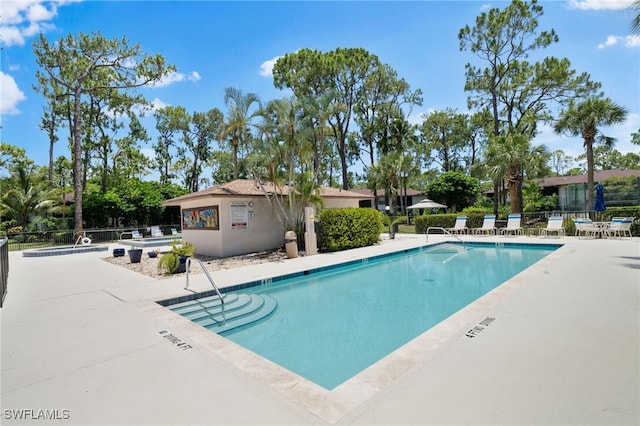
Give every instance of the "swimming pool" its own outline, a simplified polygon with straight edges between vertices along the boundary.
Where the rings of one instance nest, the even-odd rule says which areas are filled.
[[[247,295],[267,295],[277,301],[277,307],[267,320],[220,333],[225,337],[327,389],[332,389],[432,327],[555,250],[559,245],[530,245],[499,243],[467,243],[466,248],[460,245],[447,243],[362,260],[321,270],[313,270],[291,277],[282,277],[232,292]]]

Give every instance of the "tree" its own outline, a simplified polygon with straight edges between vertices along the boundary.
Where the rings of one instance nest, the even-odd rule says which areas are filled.
[[[0,200],[0,211],[3,217],[8,217],[16,220],[16,225],[25,227],[29,225],[38,214],[46,212],[55,212],[59,199],[57,190],[48,189],[48,182],[42,170],[35,166],[27,164],[21,164],[12,168],[12,173],[5,183]]]
[[[447,109],[443,111],[434,111],[424,116],[424,120],[420,128],[421,134],[421,140],[425,143],[421,146],[425,151],[425,157],[434,159],[444,172],[451,171],[455,171],[470,170],[470,165],[465,165],[465,153],[472,138],[469,117],[465,114],[460,114],[452,109]]]
[[[240,176],[238,162],[238,157],[239,151],[244,150],[251,137],[251,133],[250,128],[261,107],[259,96],[253,93],[244,94],[241,89],[230,87],[225,88],[224,101],[228,108],[228,113],[220,134],[220,140],[224,141],[226,138],[230,141],[233,151],[233,163],[234,171],[233,178],[237,180]]]
[[[22,148],[2,142],[0,142],[0,169],[8,169],[16,165],[21,164],[27,162],[26,151]]]
[[[631,8],[635,15],[634,16],[632,22],[632,31],[637,34],[640,34],[640,0],[634,0],[634,1],[631,6]]]
[[[409,85],[405,80],[398,77],[396,71],[386,64],[379,64],[366,78],[361,88],[358,92],[354,106],[355,120],[359,128],[362,147],[369,155],[368,164],[373,164],[377,158],[376,151],[388,152],[384,145],[388,144],[392,125],[398,120],[402,121],[403,117],[401,107],[406,106],[422,105],[422,90],[411,91]]]
[[[217,140],[220,130],[223,125],[223,114],[219,109],[214,108],[204,113],[194,112],[191,117],[184,117],[188,120],[184,129],[182,140],[183,144],[178,150],[178,154],[180,158],[179,162],[182,166],[185,180],[185,185],[190,192],[194,192],[198,191],[204,165],[208,164],[211,158],[213,142]]]
[[[566,170],[570,167],[574,160],[571,156],[567,155],[563,150],[556,150],[551,153],[550,161],[552,170],[555,172],[556,176],[560,176],[564,175]]]
[[[43,72],[38,71],[37,77],[40,84],[58,87],[70,101],[73,106],[72,114],[72,138],[74,174],[74,230],[76,234],[81,233],[83,228],[82,206],[83,184],[83,110],[83,99],[88,96],[104,99],[115,99],[130,95],[133,89],[159,81],[176,68],[166,64],[164,58],[159,55],[150,56],[144,53],[138,45],[129,46],[127,38],[108,40],[97,32],[90,35],[80,33],[75,37],[71,34],[51,44],[42,34],[34,43],[34,51],[37,64],[41,67]],[[136,97],[138,103],[145,101],[140,97]]]
[[[631,133],[631,142],[636,145],[639,145],[640,147],[640,129],[636,132]]]
[[[185,120],[186,110],[182,107],[173,107],[169,106],[164,108],[159,109],[154,112],[154,117],[156,121],[156,129],[158,133],[157,141],[153,146],[155,154],[155,165],[160,175],[159,179],[161,183],[169,183],[175,176],[172,170],[173,150],[177,145],[177,135],[182,133],[185,129]]]
[[[525,176],[530,179],[547,174],[549,170],[547,165],[550,155],[542,144],[532,148],[528,137],[517,135],[502,135],[491,139],[486,152],[486,160],[490,168],[490,174],[495,177],[503,178],[507,183],[509,191],[511,213],[519,213],[523,211],[522,198],[518,195],[521,191],[523,181]]]
[[[349,130],[353,120],[354,110],[358,98],[364,89],[366,83],[371,77],[382,65],[377,57],[361,48],[340,48],[324,53],[316,50],[302,49],[292,54],[287,54],[278,60],[273,68],[274,82],[275,87],[281,89],[286,87],[291,89],[296,97],[319,96],[324,93],[330,93],[333,97],[332,101],[333,105],[328,123],[332,131],[333,140],[336,144],[336,149],[340,162],[343,189],[349,189],[349,179],[348,166],[351,160],[359,155],[357,147],[350,143]]]
[[[472,204],[474,199],[478,192],[479,188],[479,184],[477,179],[456,171],[449,171],[443,173],[436,178],[427,186],[426,191],[429,198],[437,202],[444,203],[453,211],[459,211]]]
[[[546,122],[552,119],[552,107],[569,99],[584,97],[599,89],[600,84],[591,82],[588,73],[577,75],[566,58],[561,59],[548,57],[539,62],[531,63],[527,60],[529,54],[540,48],[545,48],[559,40],[555,31],[538,31],[538,19],[543,13],[543,8],[534,0],[528,2],[513,0],[511,4],[502,10],[493,8],[477,17],[474,27],[465,26],[459,33],[460,50],[470,50],[487,66],[483,68],[470,63],[466,65],[466,76],[465,91],[469,92],[468,102],[469,108],[489,112],[492,120],[487,133],[494,138],[504,133],[523,136],[531,140],[537,133],[537,126],[540,121]],[[494,199],[494,210],[497,214],[497,199]],[[522,193],[519,189],[515,195],[519,199]],[[493,189],[498,193],[497,181]]]
[[[567,108],[560,115],[554,126],[554,130],[559,134],[567,134],[571,136],[581,136],[584,140],[583,145],[586,150],[587,162],[587,209],[591,210],[594,205],[594,158],[593,147],[596,140],[611,146],[616,140],[606,136],[597,128],[604,126],[609,126],[625,122],[628,113],[627,109],[615,103],[610,98],[590,97],[585,100],[578,102],[572,101]]]
[[[320,205],[321,201],[318,193],[320,186],[314,168],[314,133],[305,127],[305,112],[302,102],[293,97],[270,101],[260,112],[263,119],[258,126],[260,136],[256,140],[256,149],[250,157],[252,173],[283,226],[283,230],[293,230],[301,236],[304,232],[304,208],[313,204]],[[264,180],[269,181],[268,185],[261,184]]]

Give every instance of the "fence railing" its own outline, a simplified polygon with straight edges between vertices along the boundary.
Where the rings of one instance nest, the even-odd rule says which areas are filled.
[[[9,260],[8,262],[8,239],[0,239],[0,308],[3,306],[4,300],[7,292],[8,284]]]
[[[58,246],[72,245],[76,242],[77,236],[75,236],[73,230],[50,230],[48,231],[27,232],[13,233],[6,233],[6,235],[0,235],[0,238],[6,238],[9,251]],[[115,242],[121,239],[121,234],[126,233],[130,235],[131,231],[137,231],[144,236],[150,236],[150,228],[144,227],[122,227],[118,228],[85,229],[82,233],[94,243],[106,243]],[[180,227],[175,225],[160,225],[160,228],[164,234],[171,235],[171,229]]]

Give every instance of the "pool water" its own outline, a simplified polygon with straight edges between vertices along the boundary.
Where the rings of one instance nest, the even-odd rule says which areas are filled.
[[[461,244],[438,245],[364,261],[344,267],[338,267],[243,290],[244,293],[265,293],[277,300],[278,307],[267,320],[224,333],[225,337],[329,390],[334,388],[546,256],[560,246],[555,245],[491,244]]]

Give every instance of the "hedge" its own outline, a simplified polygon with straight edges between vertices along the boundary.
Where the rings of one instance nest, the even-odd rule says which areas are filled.
[[[374,245],[380,241],[380,235],[384,229],[381,214],[378,210],[363,208],[343,208],[341,209],[333,209],[323,210],[319,216],[319,223],[318,244],[320,252],[332,252]]]

